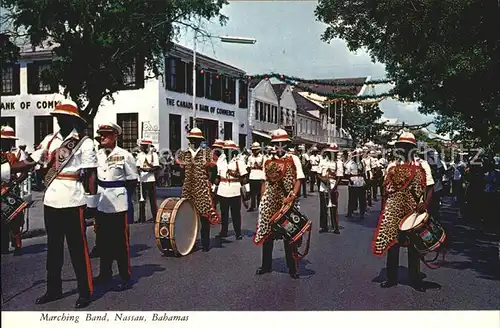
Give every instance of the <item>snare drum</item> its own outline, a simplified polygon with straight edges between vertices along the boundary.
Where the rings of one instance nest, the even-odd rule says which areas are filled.
[[[28,205],[26,201],[12,192],[8,191],[6,192],[2,192],[1,199],[1,219],[4,224],[10,225],[15,224],[15,220],[18,216],[18,214],[22,212]]]
[[[303,236],[306,231],[310,230],[312,222],[294,206],[291,206],[295,204],[288,204],[283,206],[281,210],[276,213],[271,219],[271,227],[274,232],[290,243],[297,242]]]
[[[177,255],[184,256],[190,253],[194,246],[197,238],[199,217],[197,212],[192,202],[185,198],[167,198],[162,203],[156,215],[155,230],[156,243],[159,250],[163,253],[173,253]]]
[[[436,221],[426,212],[419,214],[415,212],[408,215],[400,222],[399,230],[407,234],[412,245],[422,254],[426,254],[439,248],[444,242],[446,238],[446,234],[442,226]]]

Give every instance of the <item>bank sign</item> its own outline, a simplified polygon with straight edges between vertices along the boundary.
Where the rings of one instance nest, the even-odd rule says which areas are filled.
[[[214,114],[216,114],[235,117],[235,111],[227,110],[226,109],[209,106],[197,103],[196,106],[196,110]],[[173,98],[166,98],[166,102],[168,106],[178,107],[183,108],[192,109],[192,103],[187,101],[179,100],[177,100]]]
[[[39,109],[55,109],[55,106],[61,101],[52,101],[41,100],[37,101],[16,101],[0,102],[0,108],[2,111],[19,110],[19,109],[24,110],[29,110],[34,108]]]

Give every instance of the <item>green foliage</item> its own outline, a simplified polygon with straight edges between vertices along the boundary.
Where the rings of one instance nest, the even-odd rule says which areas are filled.
[[[0,49],[2,49],[0,53],[0,67],[4,67],[11,64],[15,63],[19,55],[19,49],[12,41],[10,36],[6,34],[2,33],[0,33]]]
[[[111,1],[93,0],[4,0],[2,6],[7,9],[8,19],[16,32],[26,34],[32,45],[52,46],[55,57],[51,70],[41,76],[45,83],[57,83],[63,87],[65,93],[82,106],[87,101],[84,111],[87,118],[93,119],[103,98],[108,97],[127,86],[126,76],[137,72],[142,75],[141,68],[147,70],[147,78],[161,75],[163,64],[163,54],[167,51],[171,41],[180,31],[179,25],[190,26],[190,22],[197,17],[206,19],[219,18],[221,25],[227,19],[220,12],[227,0],[178,0],[160,1],[138,0],[115,0]]]
[[[343,105],[343,128],[347,130],[353,139],[354,143],[364,143],[371,140],[375,140],[379,135],[379,132],[384,128],[384,123],[374,123],[381,118],[382,112],[379,107],[378,103],[374,103],[361,105],[355,102],[348,102]],[[337,127],[340,127],[340,118],[337,112]],[[337,109],[338,111],[340,107],[338,104]]]
[[[404,100],[421,102],[420,111],[425,114],[437,113],[439,117],[437,126],[439,132],[451,132],[455,130],[459,132],[458,139],[470,139],[477,143],[498,149],[500,145],[498,135],[500,124],[500,32],[500,6],[498,1],[490,0],[359,0],[355,1],[333,0],[320,0],[316,9],[317,18],[328,25],[322,37],[325,42],[337,37],[345,39],[350,50],[367,49],[374,60],[384,63],[389,77],[396,81],[395,92]]]

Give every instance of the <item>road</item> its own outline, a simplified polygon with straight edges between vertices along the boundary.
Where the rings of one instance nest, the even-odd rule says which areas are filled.
[[[222,244],[212,238],[213,249],[207,253],[199,251],[182,258],[162,256],[156,247],[152,224],[131,225],[131,240],[132,272],[135,283],[132,289],[122,292],[97,288],[94,296],[95,300],[86,310],[92,311],[107,310],[157,310],[340,310],[483,310],[500,309],[500,263],[498,255],[498,234],[484,233],[468,226],[455,218],[455,210],[449,204],[443,208],[444,224],[449,236],[449,251],[444,265],[437,270],[422,269],[428,289],[426,293],[419,293],[408,286],[406,249],[402,251],[400,265],[400,285],[390,289],[381,289],[379,283],[385,279],[385,259],[372,256],[370,247],[381,204],[377,202],[363,221],[356,215],[350,219],[345,218],[347,188],[341,186],[340,220],[341,235],[318,233],[318,197],[316,193],[301,201],[301,210],[313,220],[313,230],[310,253],[300,264],[301,279],[293,280],[287,275],[282,242],[276,242],[273,257],[273,273],[255,277],[255,270],[260,265],[261,249],[253,244],[252,237],[257,217],[256,213],[243,213],[244,240],[236,241],[233,234]],[[1,266],[2,274],[3,310],[43,311],[47,310],[72,311],[77,297],[76,283],[67,250],[63,272],[65,299],[39,306],[33,301],[45,291],[46,236],[24,240],[24,254],[19,257],[3,254]],[[91,259],[94,276],[98,274],[99,259]],[[90,227],[87,231],[90,245],[94,245],[94,235]],[[212,227],[212,237],[218,232],[219,227]]]

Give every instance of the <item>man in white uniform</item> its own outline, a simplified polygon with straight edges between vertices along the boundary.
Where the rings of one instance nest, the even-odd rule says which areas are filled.
[[[229,210],[231,213],[231,217],[236,236],[236,240],[242,240],[241,225],[241,186],[243,185],[247,194],[250,192],[250,187],[247,181],[248,174],[247,167],[242,159],[237,155],[238,147],[232,140],[226,140],[224,146],[225,158],[217,162],[217,167],[218,175],[215,183],[215,187],[220,204],[221,216],[221,231],[217,238],[224,238],[228,236]]]
[[[346,163],[345,170],[345,174],[349,179],[349,191],[348,210],[347,217],[351,217],[355,209],[359,207],[361,219],[364,219],[364,215],[366,210],[366,183],[365,178],[366,176],[361,157],[362,155],[362,149],[357,149],[352,152],[351,159]]]
[[[137,160],[136,164],[138,171],[140,174],[139,181],[142,185],[142,191],[144,200],[149,199],[150,206],[152,217],[147,222],[153,222],[157,212],[156,189],[156,182],[155,173],[160,167],[158,154],[152,151],[151,152],[152,140],[141,140],[140,142],[141,151],[137,156]],[[144,223],[145,221],[146,212],[145,201],[140,203],[140,214],[139,222]]]
[[[329,214],[332,225],[332,229],[335,234],[340,234],[338,216],[338,185],[343,175],[343,165],[342,161],[338,156],[339,149],[338,145],[334,143],[323,150],[323,158],[320,165],[320,185],[319,189],[320,195],[320,233],[328,232],[328,226],[327,217]],[[331,201],[332,207],[327,207]]]
[[[298,152],[297,156],[298,156],[302,166],[303,170],[305,176],[308,177],[310,173],[310,167],[309,156],[306,152],[305,145],[299,145],[298,148]],[[307,179],[302,179],[301,182],[302,186],[300,195],[304,198],[307,198]]]
[[[93,291],[92,274],[88,249],[86,238],[84,216],[85,205],[92,207],[95,202],[97,188],[96,169],[98,165],[93,140],[82,134],[84,121],[76,104],[70,100],[66,100],[56,106],[55,110],[51,114],[56,116],[60,130],[53,134],[48,135],[41,143],[38,149],[31,155],[35,162],[44,162],[46,191],[44,197],[44,217],[47,234],[47,292],[36,300],[36,304],[44,304],[62,298],[62,282],[61,273],[63,264],[64,246],[64,240],[66,239],[71,259],[78,283],[79,297],[76,303],[76,308],[84,308],[90,304],[90,298]]]
[[[367,148],[366,146],[362,148],[363,152],[362,164],[364,169],[366,188],[365,192],[366,196],[366,199],[368,206],[372,207],[372,191],[371,193],[372,184],[371,163],[372,163],[368,147]]]
[[[96,237],[98,241],[100,252],[100,271],[97,281],[101,283],[108,283],[112,278],[112,263],[116,259],[121,280],[120,289],[125,290],[131,286],[130,280],[131,276],[128,216],[129,200],[126,193],[135,187],[138,177],[136,162],[132,154],[117,145],[117,139],[122,131],[121,127],[111,122],[99,126],[98,132],[101,136],[101,148],[97,155],[99,166],[97,171],[98,175],[99,196],[96,219]]]
[[[312,153],[309,157],[309,161],[311,166],[310,175],[310,192],[314,192],[314,185],[317,184],[319,190],[319,180],[318,176],[319,172],[319,165],[321,160],[321,156],[318,153],[318,148],[315,146],[311,148],[311,153]]]
[[[264,173],[263,169],[264,157],[260,152],[261,148],[260,144],[257,142],[253,142],[251,149],[252,153],[248,159],[248,168],[250,171],[249,180],[250,178],[250,189],[251,203],[248,212],[251,212],[255,210],[256,206],[258,207],[260,203],[261,197],[261,193],[260,195],[262,181],[264,180]]]

